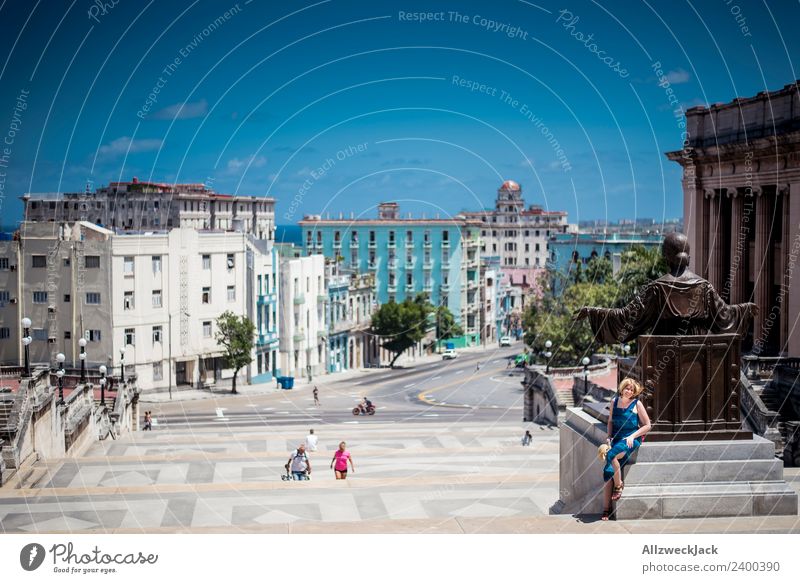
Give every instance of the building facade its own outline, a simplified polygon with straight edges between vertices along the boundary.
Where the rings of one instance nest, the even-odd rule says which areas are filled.
[[[616,233],[594,232],[596,233],[556,234],[550,237],[550,255],[548,267],[568,278],[575,275],[576,270],[583,269],[594,257],[603,257],[609,259],[612,263],[614,274],[618,271],[621,265],[621,254],[634,246],[642,246],[648,248],[659,248],[663,240],[663,236],[659,234]]]
[[[281,260],[279,281],[281,302],[279,329],[280,365],[281,372],[283,376],[300,377],[305,376],[310,378],[325,372],[327,333],[325,315],[325,307],[328,297],[325,279],[325,261],[323,255],[316,254],[305,257]]]
[[[157,231],[175,228],[189,228],[203,230],[242,231],[260,239],[274,241],[274,198],[218,194],[204,184],[179,184],[143,182],[134,177],[130,182],[113,182],[92,192],[88,189],[84,192],[60,193],[27,193],[22,198],[24,205],[24,220],[30,222],[72,223],[83,221],[105,226],[116,231]]]
[[[356,272],[373,274],[374,280],[374,294],[379,304],[391,301],[401,302],[420,293],[427,293],[433,305],[446,305],[464,330],[468,344],[478,344],[480,331],[480,237],[480,223],[459,216],[449,219],[424,219],[400,218],[398,203],[381,203],[377,219],[323,219],[318,216],[307,216],[300,222],[306,254],[319,253],[338,262],[342,267]]]
[[[464,212],[464,217],[481,223],[481,256],[486,257],[499,257],[501,268],[544,268],[548,258],[548,242],[552,234],[567,232],[567,213],[563,211],[546,211],[536,204],[526,208],[521,186],[512,180],[507,180],[498,189],[494,209],[476,212]]]
[[[328,359],[327,370],[332,373],[357,368],[363,368],[378,364],[380,357],[379,342],[370,332],[371,315],[378,306],[374,296],[373,278],[372,274],[360,274],[343,272],[335,268],[330,261],[327,272],[328,299],[326,303],[326,314],[328,337]]]
[[[800,284],[792,276],[800,247],[800,85],[796,82],[776,91],[760,93],[754,97],[738,98],[731,103],[692,108],[686,111],[686,138],[682,149],[667,153],[668,158],[683,166],[684,224],[691,247],[691,269],[711,282],[729,303],[754,302],[758,307],[752,340],[745,343],[754,354],[800,356],[800,328],[796,325],[800,312]]]

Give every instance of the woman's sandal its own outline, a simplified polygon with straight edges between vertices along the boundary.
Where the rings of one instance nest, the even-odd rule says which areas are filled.
[[[624,483],[621,483],[620,487],[614,486],[611,498],[612,501],[616,501],[620,499],[622,495],[622,493],[624,489]]]
[[[610,516],[611,512],[610,510],[603,510],[601,517],[601,521],[608,521]]]

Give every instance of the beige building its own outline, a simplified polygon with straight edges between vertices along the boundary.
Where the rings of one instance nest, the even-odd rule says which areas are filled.
[[[800,356],[800,283],[793,277],[800,248],[800,95],[797,84],[793,83],[779,90],[708,107],[695,107],[686,112],[686,138],[683,149],[668,153],[667,157],[683,166],[684,224],[692,248],[690,268],[710,281],[726,300],[732,303],[752,301],[758,305],[759,313],[755,323],[752,348],[754,354]]]

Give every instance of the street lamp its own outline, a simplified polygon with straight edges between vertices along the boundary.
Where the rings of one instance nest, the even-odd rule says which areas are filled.
[[[623,353],[626,358],[629,354],[631,350],[631,348],[629,344],[624,344],[622,347]]]
[[[547,360],[546,367],[546,375],[549,375],[549,372],[550,360],[552,356],[552,352],[550,350],[551,346],[552,348],[552,343],[549,339],[545,343],[545,345],[546,351],[544,355]]]
[[[80,383],[86,383],[87,380],[86,375],[86,370],[85,365],[86,355],[85,348],[87,344],[87,339],[81,337],[78,342],[80,348],[80,352],[79,357],[81,364]]]
[[[124,385],[125,380],[124,373],[125,375],[124,366],[125,366],[124,361],[125,353],[124,349],[121,349],[120,352],[121,374],[121,383],[123,383]]]
[[[26,317],[21,320],[21,323],[24,333],[22,340],[24,347],[24,371],[23,375],[26,379],[31,377],[29,351],[29,346],[33,340],[30,336],[30,328],[32,323],[30,319]]]
[[[584,369],[584,386],[585,388],[588,384],[588,367],[590,363],[590,358],[586,356],[582,359],[581,364],[583,365]]]
[[[99,367],[99,371],[101,375],[101,379],[99,381],[100,386],[101,390],[101,403],[100,401],[101,406],[105,406],[105,389],[107,381],[106,378],[107,368],[104,364]]]
[[[58,368],[56,372],[56,376],[58,377],[59,398],[58,405],[64,405],[63,384],[63,379],[65,372],[63,366],[66,357],[63,353],[59,353],[55,356],[58,364]]]

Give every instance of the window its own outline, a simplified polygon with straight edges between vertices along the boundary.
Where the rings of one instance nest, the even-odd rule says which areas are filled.
[[[46,268],[46,256],[42,255],[32,255],[32,268]]]
[[[160,360],[159,362],[153,362],[153,380],[158,381],[163,380],[163,364]]]
[[[227,254],[226,264],[228,269],[228,270],[232,270],[235,266],[235,255],[233,254]]]
[[[161,272],[161,256],[152,256],[152,270],[154,274]]]
[[[445,242],[449,242],[449,231],[445,230],[442,233],[442,241]]]
[[[124,331],[125,345],[135,346],[135,328],[126,328]]]
[[[394,244],[395,242],[395,231],[391,230],[393,231],[389,231],[388,236],[389,234],[389,242],[390,244]]]
[[[87,330],[86,333],[86,337],[88,341],[93,342],[99,342],[101,339],[101,331],[99,330]]]
[[[84,257],[85,268],[100,268],[100,256],[88,255]]]
[[[203,331],[203,337],[206,338],[211,338],[212,330],[212,322],[210,321],[205,321],[202,323]]]
[[[96,292],[86,292],[86,305],[100,305],[101,301],[100,293]]]
[[[33,340],[46,341],[48,338],[47,329],[32,329],[32,336]]]
[[[71,331],[64,331],[64,339],[66,340],[70,340],[71,338]]]
[[[0,291],[0,307],[2,307],[10,301],[10,292],[8,291]]]
[[[44,291],[33,291],[33,304],[43,304],[47,303],[48,299],[48,293]]]
[[[7,327],[0,327],[0,340],[4,340],[10,338],[10,329]]]
[[[70,267],[71,263],[70,258],[63,258],[63,267]]]
[[[535,245],[535,251],[540,251],[540,245],[541,244],[537,243]]]
[[[162,307],[162,290],[152,290],[152,307],[157,308]]]
[[[211,288],[209,287],[203,287],[202,290],[202,298],[201,300],[203,304],[210,304],[211,302]]]
[[[124,292],[123,302],[123,306],[124,310],[132,310],[134,307],[134,292],[130,291],[126,291],[128,292]]]
[[[0,270],[8,270],[9,268],[9,259],[6,257],[0,257]]]
[[[133,276],[134,272],[134,257],[124,257],[123,264],[123,272],[125,276]]]
[[[153,344],[162,342],[162,325],[152,326],[152,338]]]
[[[203,270],[210,270],[211,268],[211,259],[210,255],[202,255],[202,266]]]
[[[227,297],[229,302],[232,302],[236,300],[236,297],[235,286],[227,286]]]

